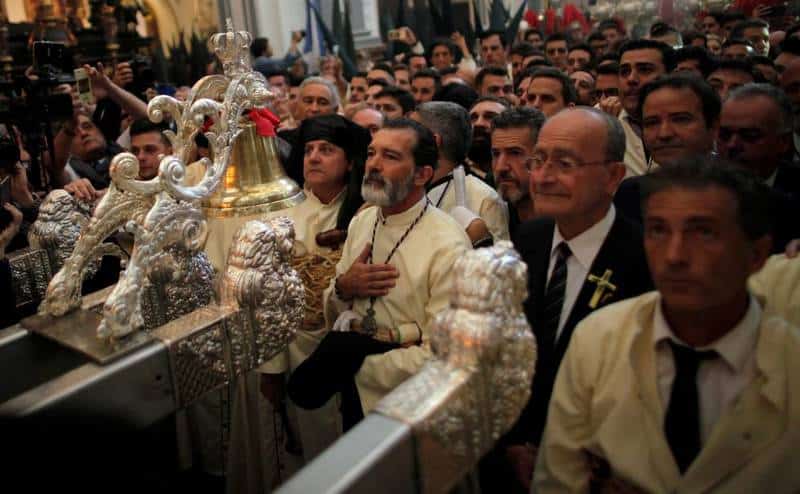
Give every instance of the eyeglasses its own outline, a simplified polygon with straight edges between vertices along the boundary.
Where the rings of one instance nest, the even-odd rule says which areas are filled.
[[[607,163],[607,161],[599,161],[580,163],[569,158],[547,159],[540,155],[529,156],[525,167],[530,171],[536,171],[544,169],[549,163],[553,167],[558,174],[567,175],[573,174],[579,169],[583,167]]]

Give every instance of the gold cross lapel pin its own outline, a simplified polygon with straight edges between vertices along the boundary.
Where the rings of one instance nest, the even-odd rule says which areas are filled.
[[[589,303],[589,307],[592,309],[596,309],[600,303],[608,299],[617,290],[617,286],[611,283],[610,281],[613,271],[609,269],[606,269],[602,277],[591,274],[590,273],[587,279],[597,285],[594,293]]]

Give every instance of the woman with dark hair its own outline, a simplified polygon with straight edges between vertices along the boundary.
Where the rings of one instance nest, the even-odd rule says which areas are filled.
[[[275,408],[284,406],[283,384],[288,373],[292,371],[313,352],[326,332],[323,314],[322,293],[334,275],[350,221],[363,203],[361,188],[367,147],[371,139],[370,132],[339,115],[325,115],[304,120],[298,129],[288,164],[292,169],[303,169],[305,201],[289,209],[276,212],[273,216],[289,216],[295,224],[294,266],[302,278],[305,286],[305,311],[302,329],[286,350],[258,369],[262,374],[262,391]],[[297,413],[304,459],[308,461],[338,438],[341,431],[339,414],[332,399],[325,407],[311,411],[298,409]]]

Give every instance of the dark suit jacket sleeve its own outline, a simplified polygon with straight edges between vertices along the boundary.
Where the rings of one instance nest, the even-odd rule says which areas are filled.
[[[643,223],[640,194],[640,177],[631,177],[622,181],[614,197],[614,204],[618,213],[623,215],[634,223],[641,225]]]

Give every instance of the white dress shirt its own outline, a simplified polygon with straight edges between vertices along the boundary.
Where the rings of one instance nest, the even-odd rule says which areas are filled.
[[[554,230],[547,280],[549,281],[554,269],[557,257],[557,247],[561,242],[565,242],[571,250],[571,255],[567,261],[567,278],[565,290],[565,295],[556,335],[557,341],[568,318],[594,261],[614,222],[616,214],[613,203],[603,219],[569,241],[565,241],[557,226]]]
[[[755,360],[759,326],[761,322],[762,310],[757,300],[751,294],[748,309],[745,315],[732,330],[712,344],[695,350],[701,351],[714,350],[719,354],[719,358],[701,362],[697,373],[701,441],[705,444],[719,419],[733,403],[748,383],[754,379],[756,374]],[[667,340],[671,340],[679,345],[688,346],[674,335],[665,319],[660,303],[654,313],[653,337],[656,353],[656,367],[658,388],[665,412],[669,405],[675,373],[674,359]]]

